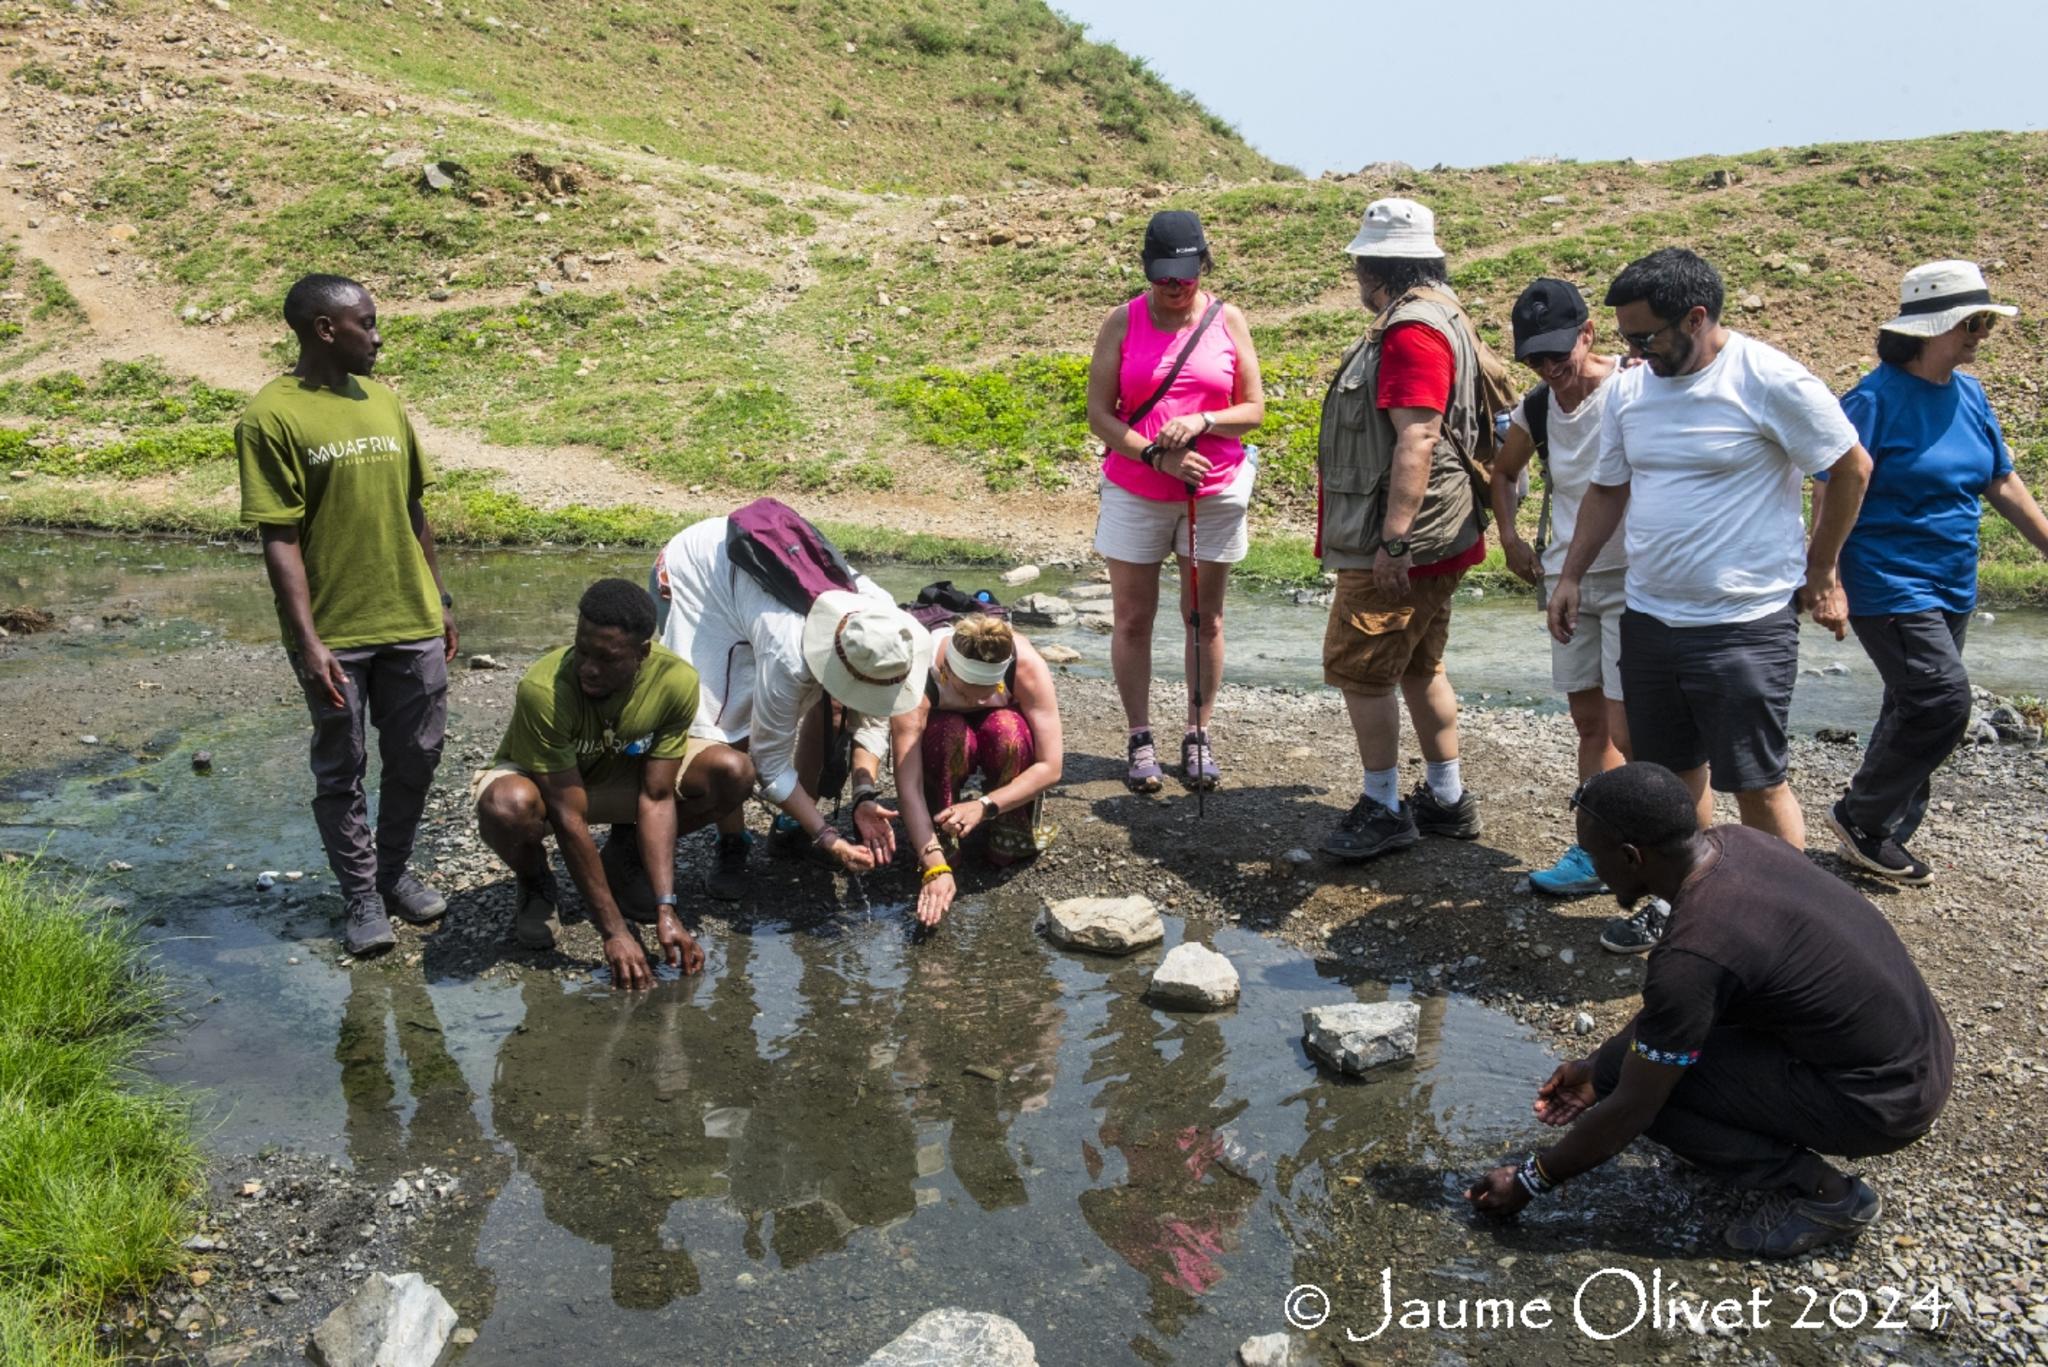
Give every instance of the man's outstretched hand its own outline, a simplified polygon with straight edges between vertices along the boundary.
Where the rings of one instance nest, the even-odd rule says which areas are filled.
[[[1558,1126],[1568,1125],[1596,1103],[1597,1097],[1594,1090],[1592,1060],[1588,1058],[1567,1062],[1559,1066],[1540,1088],[1532,1108],[1537,1118],[1547,1125]]]

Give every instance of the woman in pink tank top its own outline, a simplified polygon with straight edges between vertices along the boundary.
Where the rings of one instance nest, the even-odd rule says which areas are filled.
[[[1182,776],[1191,788],[1214,788],[1220,776],[1209,744],[1208,726],[1223,668],[1222,614],[1228,566],[1244,558],[1254,464],[1240,439],[1263,422],[1264,398],[1257,359],[1243,313],[1200,289],[1200,276],[1213,262],[1196,215],[1175,209],[1152,216],[1141,255],[1150,289],[1109,313],[1098,331],[1088,376],[1087,407],[1091,431],[1105,443],[1102,494],[1095,546],[1108,565],[1113,604],[1112,669],[1129,725],[1127,784],[1136,792],[1158,791],[1162,777],[1149,716],[1153,629],[1159,598],[1159,567],[1169,554],[1179,559],[1181,618],[1192,623],[1199,609],[1200,640],[1190,626],[1184,660],[1190,699],[1181,751]],[[1201,603],[1191,601],[1189,488],[1195,491]]]

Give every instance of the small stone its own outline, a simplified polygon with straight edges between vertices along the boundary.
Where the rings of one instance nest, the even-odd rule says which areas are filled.
[[[1344,1073],[1361,1074],[1372,1068],[1414,1056],[1420,1010],[1414,1002],[1405,1002],[1341,1003],[1312,1008],[1303,1012],[1304,1042],[1309,1052]]]
[[[506,667],[491,655],[487,654],[478,654],[470,657],[469,662],[469,668],[473,671],[495,671],[502,670]]]
[[[1014,587],[1031,582],[1039,577],[1042,571],[1036,564],[1024,564],[1008,570],[1001,575],[1001,581],[1004,585]]]
[[[1848,675],[1851,671],[1846,663],[1839,661],[1830,661],[1822,667],[1822,675],[1839,677]]]
[[[208,1268],[198,1268],[188,1274],[188,1281],[195,1288],[204,1287],[212,1278],[213,1274]]]
[[[191,767],[195,772],[202,773],[210,771],[213,763],[213,757],[210,751],[201,750],[193,753],[190,761]]]
[[[79,742],[84,745],[91,746],[96,746],[99,742],[99,738],[95,735],[89,734],[79,736]]]
[[[280,871],[268,870],[260,871],[256,879],[256,885],[259,890],[268,890],[274,887],[281,877]]]
[[[411,1187],[402,1179],[397,1179],[387,1196],[387,1204],[393,1208],[401,1208],[407,1204],[411,1195]]]
[[[437,1289],[415,1272],[392,1276],[373,1272],[353,1297],[330,1314],[314,1333],[306,1355],[319,1367],[383,1367],[387,1364],[431,1363],[437,1360],[457,1323],[456,1313]]]
[[[1237,1356],[1241,1367],[1292,1367],[1294,1360],[1292,1339],[1285,1332],[1276,1332],[1247,1339],[1238,1347]]]
[[[924,1314],[901,1335],[868,1358],[863,1367],[944,1367],[948,1364],[972,1364],[976,1367],[1037,1367],[1038,1360],[1032,1343],[1016,1323],[998,1315],[949,1307]]]
[[[434,192],[446,192],[457,188],[457,179],[439,161],[423,166],[419,183],[427,190]]]
[[[1589,1012],[1581,1011],[1575,1014],[1572,1023],[1572,1030],[1575,1035],[1584,1036],[1593,1032],[1598,1024]]]
[[[1044,593],[1034,593],[1025,596],[1012,605],[1010,613],[1012,620],[1020,625],[1058,627],[1071,625],[1077,621],[1079,613],[1068,601],[1058,596]]]
[[[556,287],[552,282],[545,280],[536,280],[532,286],[535,293],[544,297],[553,295],[556,291]]]
[[[265,1190],[264,1183],[259,1180],[251,1179],[243,1183],[240,1188],[239,1193],[243,1198],[258,1198],[262,1196]]]
[[[1538,202],[1547,206],[1562,206],[1569,202],[1568,197],[1561,194],[1543,195]]]
[[[1269,867],[1272,878],[1284,880],[1304,875],[1313,862],[1314,856],[1305,849],[1296,847],[1274,857]]]
[[[294,1304],[301,1299],[300,1292],[288,1286],[280,1284],[267,1289],[265,1294],[272,1302],[282,1305]]]
[[[1038,926],[1056,945],[1120,956],[1161,941],[1165,930],[1154,903],[1142,894],[1118,898],[1100,897],[1072,898],[1048,905],[1039,917]]]
[[[1168,953],[1153,974],[1147,990],[1147,997],[1157,1005],[1171,1009],[1207,1011],[1227,1008],[1239,999],[1240,983],[1238,972],[1227,957],[1210,948],[1194,942],[1183,942]]]
[[[1083,658],[1079,651],[1056,642],[1036,646],[1041,657],[1049,664],[1055,665],[1076,663]]]
[[[474,1328],[464,1327],[455,1330],[450,1341],[457,1346],[469,1346],[476,1342],[478,1335]]]

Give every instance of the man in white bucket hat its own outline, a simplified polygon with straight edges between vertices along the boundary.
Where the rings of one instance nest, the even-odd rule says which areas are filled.
[[[1477,338],[1446,282],[1446,264],[1428,207],[1406,198],[1372,202],[1348,251],[1364,304],[1376,321],[1344,357],[1324,402],[1319,433],[1317,554],[1337,579],[1323,650],[1325,682],[1343,692],[1364,771],[1363,794],[1321,843],[1330,857],[1352,863],[1413,845],[1426,833],[1470,840],[1481,831],[1477,801],[1461,784],[1456,695],[1442,669],[1453,595],[1465,571],[1486,555],[1481,512],[1467,467],[1483,425],[1493,422],[1480,399]],[[1425,781],[1404,798],[1399,789],[1400,706],[1405,701],[1427,767]]]
[[[2003,516],[2038,550],[2048,555],[2048,521],[2019,475],[1981,383],[1960,368],[1975,364],[1979,346],[2015,308],[1995,302],[1976,264],[1952,259],[1914,267],[1902,280],[1899,315],[1882,324],[1875,343],[1879,363],[1840,402],[1875,462],[1869,490],[1839,560],[1851,625],[1885,684],[1883,705],[1861,767],[1827,817],[1846,857],[1866,870],[1905,884],[1925,884],[1935,875],[1906,848],[1927,811],[1931,776],[1964,737],[1972,710],[1971,688],[1961,655],[1967,625],[1976,606],[1982,499]],[[1816,483],[1815,513],[1833,496]]]
[[[852,738],[855,788],[874,785],[888,742],[887,719],[916,705],[932,658],[930,634],[869,579],[854,574],[854,592],[819,592],[807,612],[798,612],[733,560],[729,547],[729,518],[701,520],[671,539],[656,561],[651,587],[662,617],[661,642],[699,668],[700,698],[678,787],[679,831],[688,832],[715,820],[719,831],[716,865],[705,881],[707,893],[721,900],[737,900],[746,893],[749,837],[744,828],[743,801],[753,791],[781,811],[776,824],[783,837],[807,840],[853,874],[876,866],[869,845],[881,841],[887,823],[871,802],[855,807],[861,840],[845,839],[818,808],[817,790],[825,759],[829,699],[841,703]]]

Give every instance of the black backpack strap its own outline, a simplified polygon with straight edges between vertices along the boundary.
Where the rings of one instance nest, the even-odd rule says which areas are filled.
[[[1523,418],[1532,438],[1537,456],[1547,466],[1548,457],[1547,428],[1550,390],[1545,382],[1536,386],[1524,396],[1521,406]]]
[[[1183,368],[1203,335],[1222,309],[1224,303],[1219,299],[1213,301],[1197,323],[1166,376],[1153,394],[1123,420],[1132,428],[1163,399]]]

